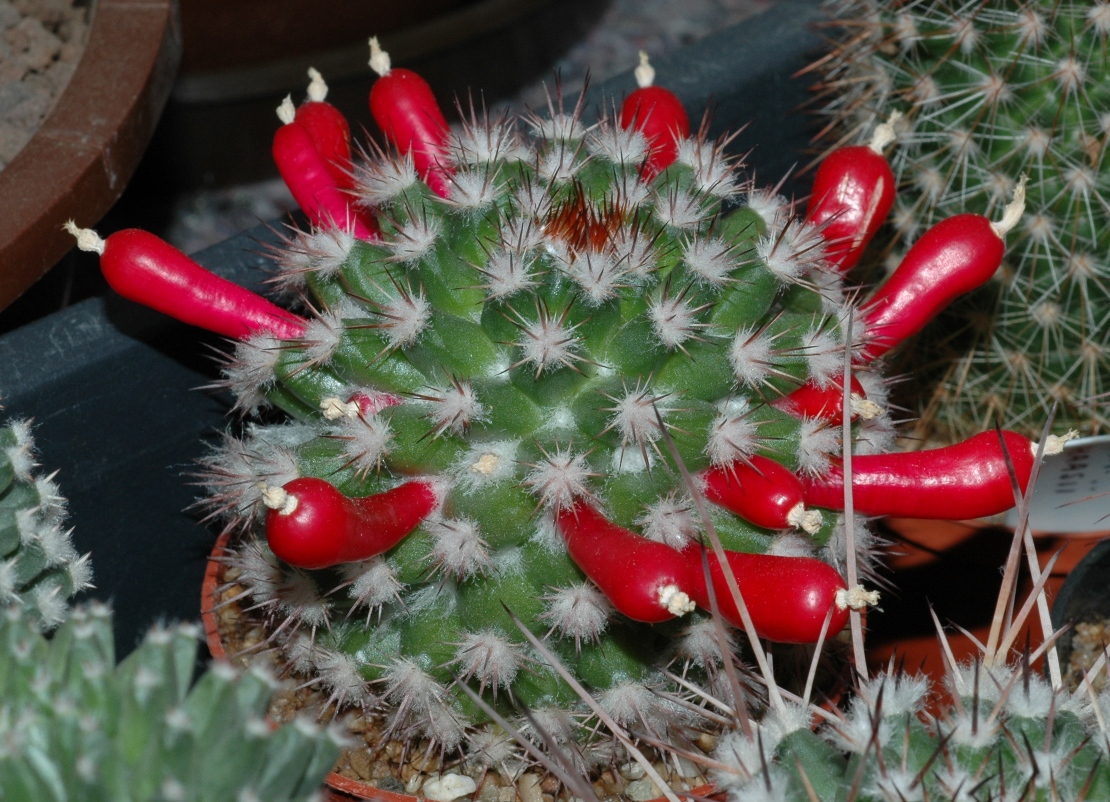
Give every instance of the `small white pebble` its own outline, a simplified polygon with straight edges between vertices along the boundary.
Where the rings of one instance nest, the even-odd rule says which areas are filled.
[[[463,775],[452,773],[443,776],[431,778],[424,783],[422,790],[423,796],[435,802],[450,802],[459,797],[471,795],[477,790],[476,782],[470,777]]]

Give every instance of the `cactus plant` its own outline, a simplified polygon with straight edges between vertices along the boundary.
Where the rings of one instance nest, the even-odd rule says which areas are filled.
[[[199,628],[192,624],[153,628],[129,656],[116,666],[111,612],[103,603],[76,607],[49,640],[37,631],[37,620],[17,605],[0,614],[0,798],[18,800],[114,799],[119,800],[312,800],[340,751],[338,734],[306,719],[277,729],[263,717],[278,683],[259,668],[240,674],[225,664],[215,665],[193,685]]]
[[[1110,27],[1110,11],[1105,3],[998,0],[968,4],[839,0],[832,2],[834,51],[814,68],[825,74],[818,103],[828,122],[826,141],[841,142],[860,136],[895,109],[904,112],[892,165],[898,180],[899,198],[893,217],[894,255],[936,221],[963,210],[990,213],[1005,203],[1019,175],[1028,175],[1029,212],[1013,235],[1005,265],[995,281],[957,303],[907,349],[895,369],[929,381],[907,383],[906,403],[922,416],[917,435],[938,441],[961,439],[999,420],[1002,425],[1030,434],[1040,431],[1054,402],[1060,402],[1058,421],[1089,435],[1105,430],[1108,421],[1100,398],[1110,390],[1110,335],[1106,264],[1110,227],[1106,197],[1106,37]]]
[[[71,597],[91,586],[92,575],[88,555],[78,555],[66,526],[66,506],[52,475],[43,475],[38,469],[31,424],[27,421],[10,421],[0,429],[0,605],[18,605],[43,630],[53,629],[66,619]]]
[[[473,734],[488,718],[464,687],[503,713],[532,712],[579,761],[607,760],[610,745],[594,740],[578,696],[527,638],[536,635],[599,701],[610,721],[673,741],[699,722],[664,666],[713,682],[724,657],[710,634],[714,607],[736,626],[750,616],[760,637],[811,642],[843,628],[848,609],[875,599],[839,576],[858,559],[865,578],[874,558],[874,536],[806,503],[811,492],[832,509],[843,504],[838,451],[845,417],[883,495],[897,504],[979,482],[1004,489],[973,514],[990,514],[1012,505],[1009,448],[1023,488],[1033,454],[1028,440],[988,438],[961,455],[940,454],[931,476],[885,452],[894,430],[884,410],[879,356],[916,326],[947,296],[950,280],[921,293],[918,276],[955,242],[979,272],[1000,260],[1005,227],[971,215],[937,231],[892,284],[858,309],[841,288],[839,267],[824,259],[826,227],[795,219],[789,202],[744,182],[723,141],[685,131],[685,113],[657,93],[634,93],[634,107],[589,127],[556,96],[546,114],[516,122],[469,108],[459,129],[449,133],[425,83],[375,50],[371,108],[399,153],[371,144],[364,161],[335,168],[345,151],[319,88],[301,108],[284,103],[273,154],[314,226],[287,234],[274,280],[295,313],[219,279],[144,231],[122,231],[105,238],[70,224],[81,248],[98,252],[108,281],[125,295],[237,340],[223,374],[247,420],[242,437],[229,435],[203,466],[213,516],[234,535],[227,560],[241,601],[271,623],[266,641],[323,690],[327,707],[378,715],[386,737],[481,754],[491,741]],[[701,538],[710,526],[727,552],[702,553]],[[747,589],[743,605],[724,595],[731,576]],[[290,415],[287,423],[254,416],[270,406]],[[837,232],[862,248],[871,232]],[[944,259],[947,268],[963,271],[966,259]],[[846,392],[845,353],[855,357]]]

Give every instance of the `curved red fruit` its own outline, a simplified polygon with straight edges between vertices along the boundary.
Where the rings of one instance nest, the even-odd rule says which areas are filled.
[[[324,101],[314,101],[310,100],[300,105],[295,111],[295,122],[307,131],[317,152],[322,159],[337,186],[342,189],[351,189],[353,185],[352,166],[349,124],[343,114],[334,106]]]
[[[1000,266],[1004,252],[1004,244],[986,217],[973,214],[961,214],[941,221],[924,233],[911,248],[890,278],[865,305],[863,319],[868,342],[861,355],[863,361],[873,360],[921,329],[942,309],[958,296],[984,284]]]
[[[773,407],[799,418],[819,419],[834,423],[842,423],[844,394],[841,375],[837,375],[832,381],[820,386],[811,380],[800,386],[790,393],[770,402]],[[854,375],[850,378],[850,391],[852,395],[866,399],[866,393],[862,385]],[[855,420],[859,415],[853,411],[851,418]]]
[[[294,198],[313,224],[318,227],[336,225],[349,230],[356,237],[363,240],[378,240],[376,223],[361,214],[353,207],[352,200],[336,183],[325,160],[317,150],[309,131],[295,122],[281,126],[275,133],[272,150],[274,162]]]
[[[649,623],[666,621],[693,608],[692,604],[686,605],[691,574],[688,563],[677,550],[664,544],[644,538],[609,521],[586,502],[579,501],[559,512],[555,518],[565,540],[568,553],[574,562],[605,595],[618,611],[634,620]]]
[[[383,493],[356,499],[345,496],[329,483],[319,478],[304,477],[290,481],[283,488],[290,498],[295,500],[292,510],[272,509],[267,510],[265,526],[268,544],[275,555],[292,566],[309,569],[320,569],[344,563],[369,559],[392,548],[421,523],[435,509],[436,497],[430,486],[423,482],[411,481]]]
[[[857,263],[870,240],[889,213],[894,201],[896,182],[887,160],[870,146],[849,146],[833,151],[821,163],[816,172],[807,215],[808,220],[819,227],[827,244],[826,253],[827,261],[844,273]]]
[[[738,461],[728,466],[714,466],[704,472],[705,494],[708,500],[725,508],[755,525],[772,529],[781,529],[796,526],[789,513],[804,505],[803,487],[795,474],[771,458],[759,454],[747,458],[747,464]]]
[[[1012,482],[998,433],[992,431],[978,434],[960,443],[931,450],[855,456],[852,460],[853,505],[856,511],[867,515],[960,520],[991,516],[1009,510],[1015,503]],[[844,478],[841,466],[834,466],[821,477],[802,477],[807,503],[832,509],[844,509]],[[1003,431],[1002,435],[1020,487],[1025,492],[1035,459],[1033,444],[1017,432]]]
[[[372,116],[387,138],[403,153],[411,153],[415,167],[423,179],[436,194],[442,197],[449,197],[451,171],[447,145],[449,128],[430,87],[424,79],[410,70],[395,68],[376,80],[370,92],[369,103]]]
[[[215,275],[157,236],[139,229],[126,229],[114,233],[105,240],[100,260],[101,270],[110,286],[121,295],[186,323],[232,338],[243,339],[262,331],[282,339],[294,339],[303,335],[306,323],[302,319],[275,305],[253,292]]]
[[[678,142],[689,136],[690,130],[688,116],[681,102],[673,92],[659,86],[646,86],[634,90],[625,100],[621,108],[620,125],[625,129],[633,127],[644,135],[649,147],[649,153],[641,174],[643,181],[651,181],[676,160]]]
[[[838,572],[828,564],[816,558],[743,553],[726,551],[725,556],[732,571],[758,636],[772,641],[788,643],[813,643],[819,639],[827,614],[833,610],[826,636],[832,636],[844,628],[850,612],[837,603],[838,592],[846,589],[846,584]],[[721,614],[734,625],[743,626],[738,607],[726,581],[722,566],[713,551],[705,551],[714,594]],[[692,545],[683,552],[692,565],[695,582],[692,596],[703,609],[711,609],[703,561],[703,546]]]

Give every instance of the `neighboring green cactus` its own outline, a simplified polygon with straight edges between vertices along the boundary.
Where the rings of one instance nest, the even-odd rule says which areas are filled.
[[[101,604],[76,608],[48,640],[19,606],[0,614],[0,799],[62,802],[66,800],[156,800],[230,802],[249,800],[313,800],[341,749],[335,734],[303,719],[278,729],[264,718],[278,683],[258,668],[241,675],[227,665],[216,664],[193,685],[199,627],[188,625],[153,629],[125,660],[115,665],[111,611]]]
[[[1110,248],[1110,173],[1106,156],[1108,114],[1110,3],[1043,0],[992,0],[976,3],[839,0],[831,4],[841,32],[831,57],[819,65],[826,76],[820,103],[834,125],[830,140],[857,140],[894,109],[905,112],[891,158],[900,189],[893,221],[901,241],[893,247],[897,252],[938,219],[963,211],[989,212],[1003,208],[1019,175],[1027,174],[1027,215],[1009,239],[1008,262],[990,286],[959,301],[911,346],[894,370],[931,378],[932,392],[917,381],[907,383],[903,401],[922,416],[920,436],[944,440],[960,439],[996,422],[1035,436],[1041,429],[1054,402],[1061,402],[1056,422],[1092,434],[1107,429],[1104,396],[1110,389],[1110,285],[1107,261]]]
[[[91,571],[87,555],[81,556],[74,550],[69,531],[64,528],[66,513],[65,504],[51,476],[38,474],[30,423],[17,420],[0,429],[0,605],[19,605],[44,630],[53,629],[65,620],[70,598],[91,586]]]
[[[1110,720],[1110,693],[1092,694],[1085,686],[1072,693],[1054,690],[1042,676],[1027,665],[1010,664],[988,669],[980,661],[949,670],[945,678],[946,691],[955,699],[938,713],[925,714],[930,680],[890,669],[864,682],[844,713],[825,714],[832,720],[815,729],[816,713],[789,703],[774,707],[748,735],[738,730],[722,738],[712,757],[718,762],[712,777],[731,802],[760,800],[850,802],[905,802],[909,800],[958,800],[1017,799],[1104,800],[1110,797],[1110,742],[1104,721]]]

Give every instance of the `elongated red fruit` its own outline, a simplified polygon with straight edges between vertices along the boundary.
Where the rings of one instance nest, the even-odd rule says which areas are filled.
[[[378,47],[377,39],[372,37],[370,66],[380,75],[371,89],[369,103],[372,116],[387,138],[403,153],[411,153],[415,167],[422,178],[437,195],[447,198],[450,194],[451,170],[448,149],[448,126],[430,87],[422,77],[410,70],[391,67],[388,55]]]
[[[883,355],[893,347],[919,331],[956,297],[982,285],[992,276],[1000,265],[1004,254],[1003,236],[1019,221],[1024,209],[1024,176],[1016,188],[1013,201],[1007,206],[1000,221],[992,222],[981,215],[961,214],[941,221],[925,232],[910,249],[893,274],[867,303],[863,311],[863,321],[868,342],[862,351],[860,359],[867,362]]]
[[[401,541],[433,511],[437,502],[432,488],[426,482],[410,481],[388,491],[363,498],[348,498],[324,479],[305,477],[290,481],[278,492],[271,488],[264,496],[268,507],[265,524],[268,544],[275,555],[292,566],[309,569],[320,569],[344,563],[365,560],[385,552]]]
[[[754,455],[746,459],[746,464],[738,461],[730,465],[710,467],[703,474],[706,499],[725,508],[755,525],[772,529],[801,528],[812,533],[820,529],[820,514],[806,509],[802,484],[796,475],[773,459],[762,455]]]
[[[254,293],[212,273],[157,236],[139,229],[126,229],[114,233],[105,240],[89,229],[79,229],[71,220],[65,228],[77,238],[80,250],[99,252],[101,269],[110,286],[122,296],[186,323],[239,340],[264,331],[282,339],[296,339],[304,334],[305,321]]]
[[[865,146],[850,146],[837,149],[824,158],[816,171],[806,218],[819,227],[827,243],[826,256],[832,266],[845,273],[857,263],[867,245],[889,213],[894,201],[896,184],[891,168],[882,153],[884,147],[892,141],[895,117],[877,128],[870,144]]]
[[[337,186],[346,190],[353,188],[350,127],[346,117],[334,106],[326,101],[328,88],[321,74],[317,70],[309,68],[310,82],[308,89],[308,99],[296,108],[294,121],[309,133],[316,150],[324,162]]]
[[[331,173],[328,163],[317,150],[309,131],[294,121],[283,125],[276,132],[273,140],[272,155],[280,174],[300,207],[315,226],[324,227],[335,225],[349,231],[356,237],[363,240],[374,240],[379,238],[376,224],[358,211],[353,205],[353,198],[342,190]]]
[[[849,609],[840,603],[841,593],[846,591],[846,584],[838,572],[828,564],[815,558],[743,553],[726,551],[725,555],[758,636],[773,641],[787,643],[813,643],[819,639],[827,615],[833,610],[827,633],[829,637],[840,631],[848,621]],[[712,586],[721,615],[736,626],[743,626],[738,607],[726,581],[722,566],[713,551],[705,551]],[[703,561],[703,546],[692,545],[683,552],[693,569],[695,583],[692,595],[699,606],[707,610],[711,608]]]
[[[670,546],[644,538],[609,521],[588,503],[578,501],[557,513],[557,524],[564,537],[568,553],[575,563],[605,595],[618,611],[634,620],[649,623],[658,623],[692,611],[695,607],[686,590],[692,580],[689,565],[680,552]]]
[[[834,423],[842,423],[844,394],[842,382],[842,377],[839,375],[822,386],[811,380],[786,395],[771,401],[771,405],[782,411],[800,418],[819,419]],[[851,419],[874,417],[882,412],[876,404],[867,401],[865,389],[853,374],[850,381],[850,407]]]
[[[672,91],[653,85],[655,74],[648,61],[647,54],[641,51],[640,64],[635,73],[639,88],[633,91],[621,105],[620,125],[624,129],[634,128],[642,133],[647,141],[649,152],[641,172],[641,178],[645,181],[651,181],[676,160],[679,141],[689,136],[690,130],[688,115],[681,102]]]
[[[991,431],[978,434],[960,443],[931,450],[855,456],[852,460],[853,505],[856,511],[867,515],[959,520],[991,516],[1009,510],[1016,503],[999,433]],[[840,465],[835,465],[825,475],[802,478],[807,504],[833,509],[844,509],[844,476]],[[1002,436],[1022,492],[1026,489],[1034,463],[1034,445],[1024,436],[1012,431],[1003,431]],[[1059,438],[1052,438],[1045,450],[1046,455],[1058,451]]]

